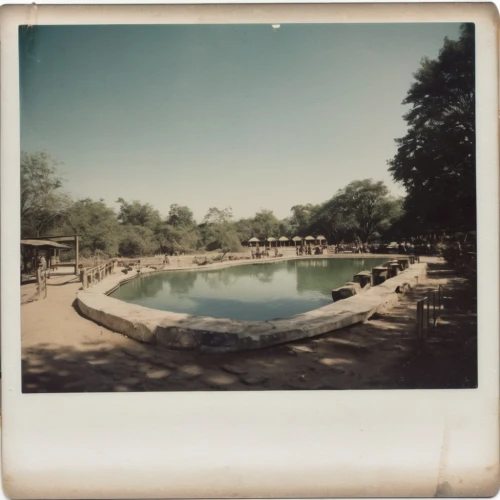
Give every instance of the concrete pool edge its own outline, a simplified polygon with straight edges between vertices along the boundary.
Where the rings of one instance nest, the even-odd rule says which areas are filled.
[[[204,317],[158,310],[132,304],[105,295],[135,277],[113,275],[94,287],[77,292],[77,304],[80,311],[84,316],[114,331],[143,342],[162,345],[169,348],[198,350],[205,352],[225,352],[257,349],[319,335],[364,321],[384,307],[396,302],[398,296],[396,289],[407,282],[412,288],[417,282],[418,278],[426,274],[427,263],[416,263],[396,276],[375,287],[353,296],[308,312],[282,319],[263,321],[239,321],[223,318]]]

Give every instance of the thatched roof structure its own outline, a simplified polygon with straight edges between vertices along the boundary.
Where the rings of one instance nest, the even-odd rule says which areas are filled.
[[[292,241],[302,241],[303,238],[298,236],[296,236],[292,238]]]
[[[286,237],[282,236],[281,238],[280,236],[278,240],[281,241],[288,241],[290,240]]]
[[[306,241],[313,241],[317,238],[315,238],[311,236],[308,236],[304,238]]]
[[[251,242],[260,242],[260,240],[258,238],[254,237],[253,237],[248,241]]]

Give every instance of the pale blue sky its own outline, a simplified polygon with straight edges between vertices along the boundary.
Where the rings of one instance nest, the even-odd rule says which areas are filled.
[[[23,152],[46,151],[64,164],[65,188],[74,198],[103,198],[113,208],[118,197],[152,203],[165,216],[172,202],[189,206],[199,221],[210,206],[231,206],[236,217],[252,216],[260,208],[271,208],[279,218],[287,216],[292,205],[325,201],[352,180],[367,178],[385,181],[395,195],[404,192],[392,182],[385,163],[397,151],[393,139],[406,134],[402,102],[423,56],[436,57],[445,37],[458,38],[459,24],[312,24],[308,25],[282,25],[277,31],[267,25],[101,26],[46,26],[20,30],[21,104],[21,144]]]

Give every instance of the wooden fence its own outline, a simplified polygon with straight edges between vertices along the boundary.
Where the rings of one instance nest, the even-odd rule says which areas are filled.
[[[82,283],[84,290],[91,286],[95,283],[99,282],[106,277],[113,273],[115,264],[115,260],[106,262],[90,268],[83,268],[80,273],[80,279]]]
[[[439,317],[444,307],[444,300],[445,288],[443,285],[439,285],[437,290],[431,290],[427,296],[417,301],[416,322],[416,334],[419,346],[421,348],[424,344],[430,329],[435,328]]]

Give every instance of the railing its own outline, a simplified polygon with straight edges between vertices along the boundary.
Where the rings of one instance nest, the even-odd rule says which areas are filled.
[[[99,282],[106,277],[113,273],[114,269],[115,261],[113,260],[96,266],[91,268],[83,268],[80,273],[80,277],[84,290],[93,285],[94,283]]]
[[[422,347],[424,344],[430,329],[436,327],[438,319],[444,307],[444,299],[445,287],[442,285],[438,285],[438,290],[431,290],[427,296],[417,301],[416,322],[416,334],[419,347]],[[431,318],[431,308],[432,310],[432,321]]]
[[[40,268],[38,268],[37,271],[37,293],[38,299],[46,298],[47,296],[47,271]]]
[[[171,260],[170,259],[175,257],[166,258],[163,256],[155,256],[153,257],[143,257],[139,259],[135,258],[125,258],[117,259],[116,263],[118,267],[126,267],[130,266],[145,267],[162,267]]]

